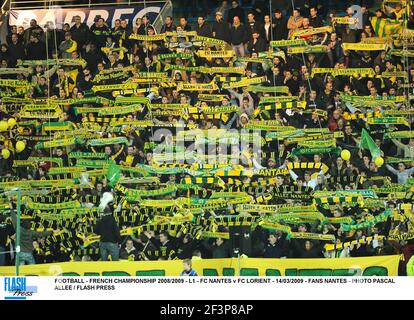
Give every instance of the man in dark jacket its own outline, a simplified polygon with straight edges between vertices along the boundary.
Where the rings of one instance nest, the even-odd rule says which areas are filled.
[[[43,33],[43,29],[40,27],[35,19],[32,19],[30,22],[30,27],[24,31],[23,37],[24,39],[24,44],[27,45],[29,44],[31,35],[33,34],[39,38],[41,37]]]
[[[228,23],[233,23],[234,19],[234,17],[239,17],[240,21],[243,23],[245,23],[245,12],[243,8],[239,6],[239,2],[237,0],[233,0],[235,1],[232,1],[232,8],[229,10],[228,15]]]
[[[31,225],[30,220],[21,220],[20,237],[20,265],[28,265],[35,264],[35,260],[33,254],[34,247],[33,242],[34,238],[37,237],[47,236],[53,233],[49,231],[45,232],[38,232],[31,230]],[[17,215],[14,209],[11,214],[13,226],[16,231],[17,228]]]
[[[75,19],[75,24],[71,27],[70,31],[72,36],[72,39],[77,42],[78,46],[78,50],[79,48],[80,50],[84,48],[88,42],[90,38],[90,32],[89,28],[85,23],[81,23],[81,17],[79,16],[75,16],[74,21]]]
[[[187,234],[186,235],[182,237],[182,238],[178,244],[177,249],[177,254],[178,258],[182,260],[185,259],[190,259],[193,255],[193,253],[197,246],[197,241],[193,239],[192,239],[191,235]]]
[[[235,51],[237,57],[238,56],[244,57],[246,53],[245,47],[245,43],[249,42],[248,41],[248,31],[245,25],[241,23],[241,22],[238,16],[234,17],[234,21],[232,26],[230,29],[230,42],[234,51]]]
[[[213,259],[216,259],[229,258],[231,255],[230,241],[225,242],[222,238],[218,238],[214,240],[214,244],[210,244],[208,240],[209,239],[205,240],[203,244],[206,249],[210,252]]]
[[[285,72],[284,85],[288,87],[290,92],[293,94],[297,94],[297,93],[299,89],[299,84],[298,82],[294,80],[292,71],[290,70],[285,70]]]
[[[277,9],[274,13],[274,21],[273,19],[274,26],[273,28],[274,32],[274,41],[285,40],[288,38],[287,20],[284,18],[281,11]]]
[[[263,27],[261,23],[257,21],[256,20],[255,14],[252,12],[250,12],[247,16],[247,20],[246,26],[248,27],[249,33],[249,40],[252,40],[254,31],[260,30],[261,31]]]
[[[167,16],[165,20],[165,24],[161,27],[161,29],[160,33],[172,32],[176,31],[176,28],[173,23],[173,18],[171,16]]]
[[[159,252],[159,257],[167,260],[171,260],[175,258],[176,256],[176,245],[175,241],[171,240],[170,239],[170,235],[166,232],[161,232],[159,236],[159,239],[155,238],[152,233],[148,232],[143,233],[148,237],[149,240],[155,247]]]
[[[91,70],[88,68],[86,68],[82,70],[82,73],[79,73],[77,77],[77,82],[76,80],[77,85],[81,91],[84,91],[92,89],[93,85],[93,76]]]
[[[192,31],[192,29],[190,25],[189,26],[188,21],[186,17],[181,17],[179,21],[179,26],[180,26],[182,30],[187,32]]]
[[[98,221],[94,229],[94,233],[100,236],[100,251],[101,261],[108,261],[108,256],[111,255],[112,261],[119,261],[119,244],[121,240],[120,230],[118,225],[115,219],[112,214],[112,210],[107,206],[105,209],[101,219]]]
[[[45,46],[34,33],[30,37],[30,41],[28,45],[27,46],[27,57],[25,57],[29,60],[45,60],[46,58],[46,51]]]
[[[142,19],[142,23],[138,29],[138,34],[143,35],[147,35],[149,29],[153,29],[155,30],[154,26],[151,23],[151,21],[148,15],[144,15]]]
[[[280,234],[276,234],[272,233],[271,235],[270,233],[268,240],[268,244],[265,249],[265,251],[263,257],[266,258],[280,258],[286,256],[287,256],[286,247],[286,241],[284,237]]]
[[[98,16],[95,19],[95,24],[93,25],[92,26],[90,30],[92,35],[92,39],[93,39],[96,46],[100,49],[105,46],[106,42],[107,34],[110,30],[109,29],[105,23],[105,21],[102,17]]]
[[[195,26],[195,30],[198,36],[211,37],[212,35],[210,26],[205,22],[205,18],[201,16],[199,17],[198,18],[198,23],[196,27]]]
[[[223,18],[223,14],[220,12],[216,12],[216,20],[213,24],[212,29],[213,37],[220,40],[225,40],[223,41],[229,42],[229,27],[227,23],[228,22],[225,22]]]
[[[138,260],[139,253],[137,249],[135,248],[133,240],[129,239],[126,242],[125,248],[122,248],[120,254],[120,258],[123,260],[135,261]]]
[[[17,61],[20,60],[24,60],[26,56],[25,49],[22,43],[19,42],[19,39],[17,34],[12,34],[11,41],[12,41],[9,47],[10,62],[12,67],[16,66]]]
[[[323,22],[321,17],[318,15],[318,11],[316,7],[312,7],[311,9],[310,7],[310,18],[309,16],[310,25],[314,28],[318,28],[323,26]]]
[[[86,47],[82,55],[85,60],[87,63],[88,68],[90,69],[93,74],[97,72],[97,67],[99,63],[103,61],[101,56],[96,47],[95,44],[91,43],[86,46]]]
[[[254,30],[256,31],[253,31],[253,38],[250,40],[248,45],[248,49],[250,53],[258,53],[262,52],[267,51],[268,47],[267,43],[262,37],[261,39],[260,33],[258,30]]]

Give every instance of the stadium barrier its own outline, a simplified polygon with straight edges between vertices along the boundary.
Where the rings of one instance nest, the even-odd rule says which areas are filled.
[[[400,256],[380,256],[376,257],[335,259],[259,259],[245,258],[197,260],[193,261],[193,269],[197,271],[200,276],[238,276],[240,271],[240,276],[397,276]],[[155,261],[133,262],[126,261],[114,262],[76,262],[22,266],[20,270],[20,275],[33,276],[178,276],[182,270],[182,261],[176,260],[174,261]],[[0,267],[0,276],[11,276],[15,274],[15,267]]]

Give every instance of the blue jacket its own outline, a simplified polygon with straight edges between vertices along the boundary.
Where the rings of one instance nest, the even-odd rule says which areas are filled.
[[[198,276],[197,272],[195,270],[191,269],[189,272],[183,271],[180,273],[180,276]]]

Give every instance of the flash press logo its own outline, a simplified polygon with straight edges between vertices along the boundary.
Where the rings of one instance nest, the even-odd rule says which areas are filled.
[[[32,287],[27,286],[26,277],[4,277],[4,290],[6,294],[5,300],[25,300],[29,297],[32,297],[34,293],[37,293],[37,286],[30,286]]]

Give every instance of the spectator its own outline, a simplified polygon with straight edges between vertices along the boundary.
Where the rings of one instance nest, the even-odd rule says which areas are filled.
[[[244,24],[245,22],[245,12],[243,8],[239,6],[239,4],[237,0],[233,0],[232,3],[232,7],[228,12],[228,23],[230,24],[234,23],[234,18],[237,17],[238,17],[241,23]]]
[[[108,261],[108,257],[111,256],[111,261],[119,261],[119,244],[121,240],[120,232],[119,227],[113,216],[111,209],[107,206],[104,210],[101,219],[97,223],[94,230],[94,233],[100,236],[100,243],[99,247],[100,251],[101,261]]]
[[[43,34],[43,38],[41,42],[47,45],[46,48],[50,57],[53,57],[53,55],[58,53],[58,45],[62,42],[63,38],[63,35],[61,30],[55,28],[53,22],[49,21],[46,26],[46,30]]]
[[[220,12],[216,12],[216,20],[213,24],[212,29],[212,35],[214,38],[229,42],[229,29],[228,25],[223,18],[223,14]]]
[[[159,239],[155,238],[152,233],[146,232],[143,234],[145,234],[154,246],[155,247],[162,253],[162,257],[166,259],[171,260],[175,258],[176,254],[175,247],[176,247],[174,242],[170,241],[170,237],[168,233],[167,232],[163,232],[159,235]]]
[[[313,244],[311,241],[307,240],[306,242],[305,240],[304,247],[300,246],[298,242],[293,242],[294,245],[299,254],[298,254],[297,258],[302,258],[300,259],[307,258],[312,258],[314,259],[323,257],[322,250],[321,246],[319,244],[317,245]]]
[[[404,144],[399,141],[400,140],[395,139],[391,139],[391,140],[403,153],[405,158],[414,158],[414,139],[412,138],[409,139],[409,144],[407,145]]]
[[[188,259],[192,257],[193,253],[198,245],[198,241],[192,238],[190,234],[184,235],[184,236],[180,234],[181,235],[176,237],[179,239],[182,239],[179,243],[177,247],[177,254],[178,258],[182,260],[184,259]]]
[[[123,39],[125,35],[124,32],[125,32],[124,28],[121,25],[121,21],[120,19],[116,19],[114,23],[114,26],[111,31],[112,31],[112,35],[111,39],[118,45],[120,44],[120,40],[124,40]]]
[[[12,41],[10,45],[8,50],[9,52],[11,66],[16,66],[17,62],[20,60],[24,60],[26,57],[25,49],[23,45],[23,44],[18,41],[18,35],[16,34],[12,34],[12,38],[11,36]]]
[[[264,22],[261,34],[262,35],[264,40],[269,44],[272,40],[273,42],[273,24],[272,24],[270,15],[265,15],[264,18]]]
[[[105,20],[100,16],[97,16],[94,21],[95,23],[91,26],[90,30],[92,34],[92,38],[94,43],[100,51],[101,47],[105,47],[106,39],[106,35],[109,31],[109,27],[105,24]],[[66,39],[66,32],[65,34],[65,41]]]
[[[144,35],[148,34],[149,30],[155,30],[153,24],[152,26],[151,21],[148,15],[145,15],[142,19],[142,25],[141,25],[139,30],[139,34],[143,34]]]
[[[167,16],[165,19],[165,23],[161,28],[160,34],[161,33],[172,32],[176,31],[176,28],[173,23],[173,18],[171,16]]]
[[[78,44],[78,48],[81,49],[86,49],[86,46],[90,39],[90,30],[88,26],[84,23],[83,24],[80,16],[75,16],[74,18],[75,24],[70,28],[70,32],[73,40]]]
[[[205,22],[205,18],[201,16],[199,17],[198,18],[198,23],[195,29],[197,35],[205,37],[211,37],[211,29],[209,25]]]
[[[93,76],[91,70],[88,68],[86,68],[81,71],[83,72],[78,74],[76,83],[80,90],[83,91],[91,90],[93,86]]]
[[[90,69],[93,74],[97,72],[98,68],[98,64],[102,62],[102,58],[100,53],[98,52],[95,44],[94,43],[90,43],[86,46],[84,54],[84,58],[87,63],[88,68],[90,68]]]
[[[138,258],[138,252],[134,245],[134,244],[133,240],[129,239],[128,239],[124,248],[121,249],[120,254],[120,258],[121,260],[136,261]]]
[[[355,43],[357,42],[357,38],[356,31],[352,29],[351,30],[349,26],[346,26],[341,38],[344,44],[345,43]]]
[[[240,19],[236,16],[234,19],[232,27],[230,29],[230,42],[234,51],[235,51],[237,57],[238,56],[244,57],[246,54],[245,44],[248,42],[248,32],[244,24],[241,23]]]
[[[18,29],[16,25],[12,25],[11,28],[10,32],[7,34],[6,39],[7,45],[10,45],[12,42],[12,35],[14,34],[18,35],[18,42],[23,43],[24,41],[23,36],[19,34],[18,33]]]
[[[254,30],[256,31],[253,31],[253,38],[248,44],[248,51],[252,53],[258,53],[262,52],[267,51],[268,47],[268,46],[265,40],[261,38],[260,33],[258,30]]]
[[[252,40],[254,31],[261,31],[263,27],[261,23],[257,21],[256,20],[254,13],[250,12],[247,16],[247,24],[246,26],[248,27],[250,40]]]
[[[192,31],[192,29],[190,25],[189,26],[187,18],[183,17],[181,17],[180,20],[179,26],[180,26],[182,30],[187,32]]]
[[[208,240],[205,240],[203,243],[204,247],[209,251],[213,259],[217,259],[228,258],[231,256],[231,252],[230,243],[226,242],[222,239],[221,238],[217,238],[214,242],[213,244],[210,244]]]
[[[223,0],[222,2],[221,0],[221,4],[220,6],[217,10],[217,12],[221,12],[222,14],[222,18],[224,21],[225,22],[229,24],[228,13],[229,15],[229,7],[228,2],[227,0]]]
[[[41,38],[43,33],[43,29],[38,25],[36,20],[35,19],[31,19],[33,20],[30,20],[30,26],[28,29],[24,30],[23,36],[24,44],[27,45],[29,44],[32,34],[33,35],[37,37],[39,39]]]
[[[406,169],[406,165],[402,162],[398,164],[398,170],[394,169],[391,165],[386,165],[387,169],[392,173],[397,176],[398,180],[398,183],[402,185],[406,185],[408,178],[412,177],[411,176],[414,172],[414,167],[410,168],[411,169]]]
[[[196,271],[192,269],[192,263],[191,259],[187,259],[183,261],[183,270],[180,274],[180,276],[198,276],[198,275]]]
[[[46,49],[44,44],[39,40],[38,36],[33,33],[30,37],[30,41],[27,46],[27,54],[26,58],[29,60],[45,60],[46,58]]]
[[[266,258],[280,258],[285,257],[287,256],[286,251],[286,245],[285,241],[286,241],[281,234],[276,234],[272,233],[271,235],[270,233],[268,240],[268,244],[265,249],[265,251],[263,257]]]
[[[72,40],[72,37],[70,32],[67,32],[65,35],[65,39],[59,46],[59,52],[60,56],[64,59],[70,59],[72,56],[72,52],[76,52],[78,48],[76,41]]]
[[[274,41],[278,41],[287,39],[288,35],[287,22],[285,18],[283,16],[281,11],[277,9],[274,13],[274,17],[273,21],[274,25],[273,31],[274,29],[274,33],[273,37]]]
[[[310,25],[314,28],[318,28],[323,26],[323,22],[321,18],[318,14],[318,9],[315,7],[311,7],[310,10],[310,14],[309,19]]]
[[[288,33],[288,37],[291,38],[293,33],[297,31],[302,28],[303,24],[303,17],[302,17],[299,9],[294,9],[293,11],[293,15],[289,17],[289,19],[287,23],[287,27],[289,31]]]
[[[29,265],[36,264],[33,254],[34,246],[33,247],[34,238],[37,237],[48,236],[53,233],[49,231],[43,232],[38,232],[31,230],[31,225],[29,220],[23,219],[21,220],[20,237],[20,265]],[[14,229],[15,231],[17,228],[17,214],[13,209],[11,216]]]

